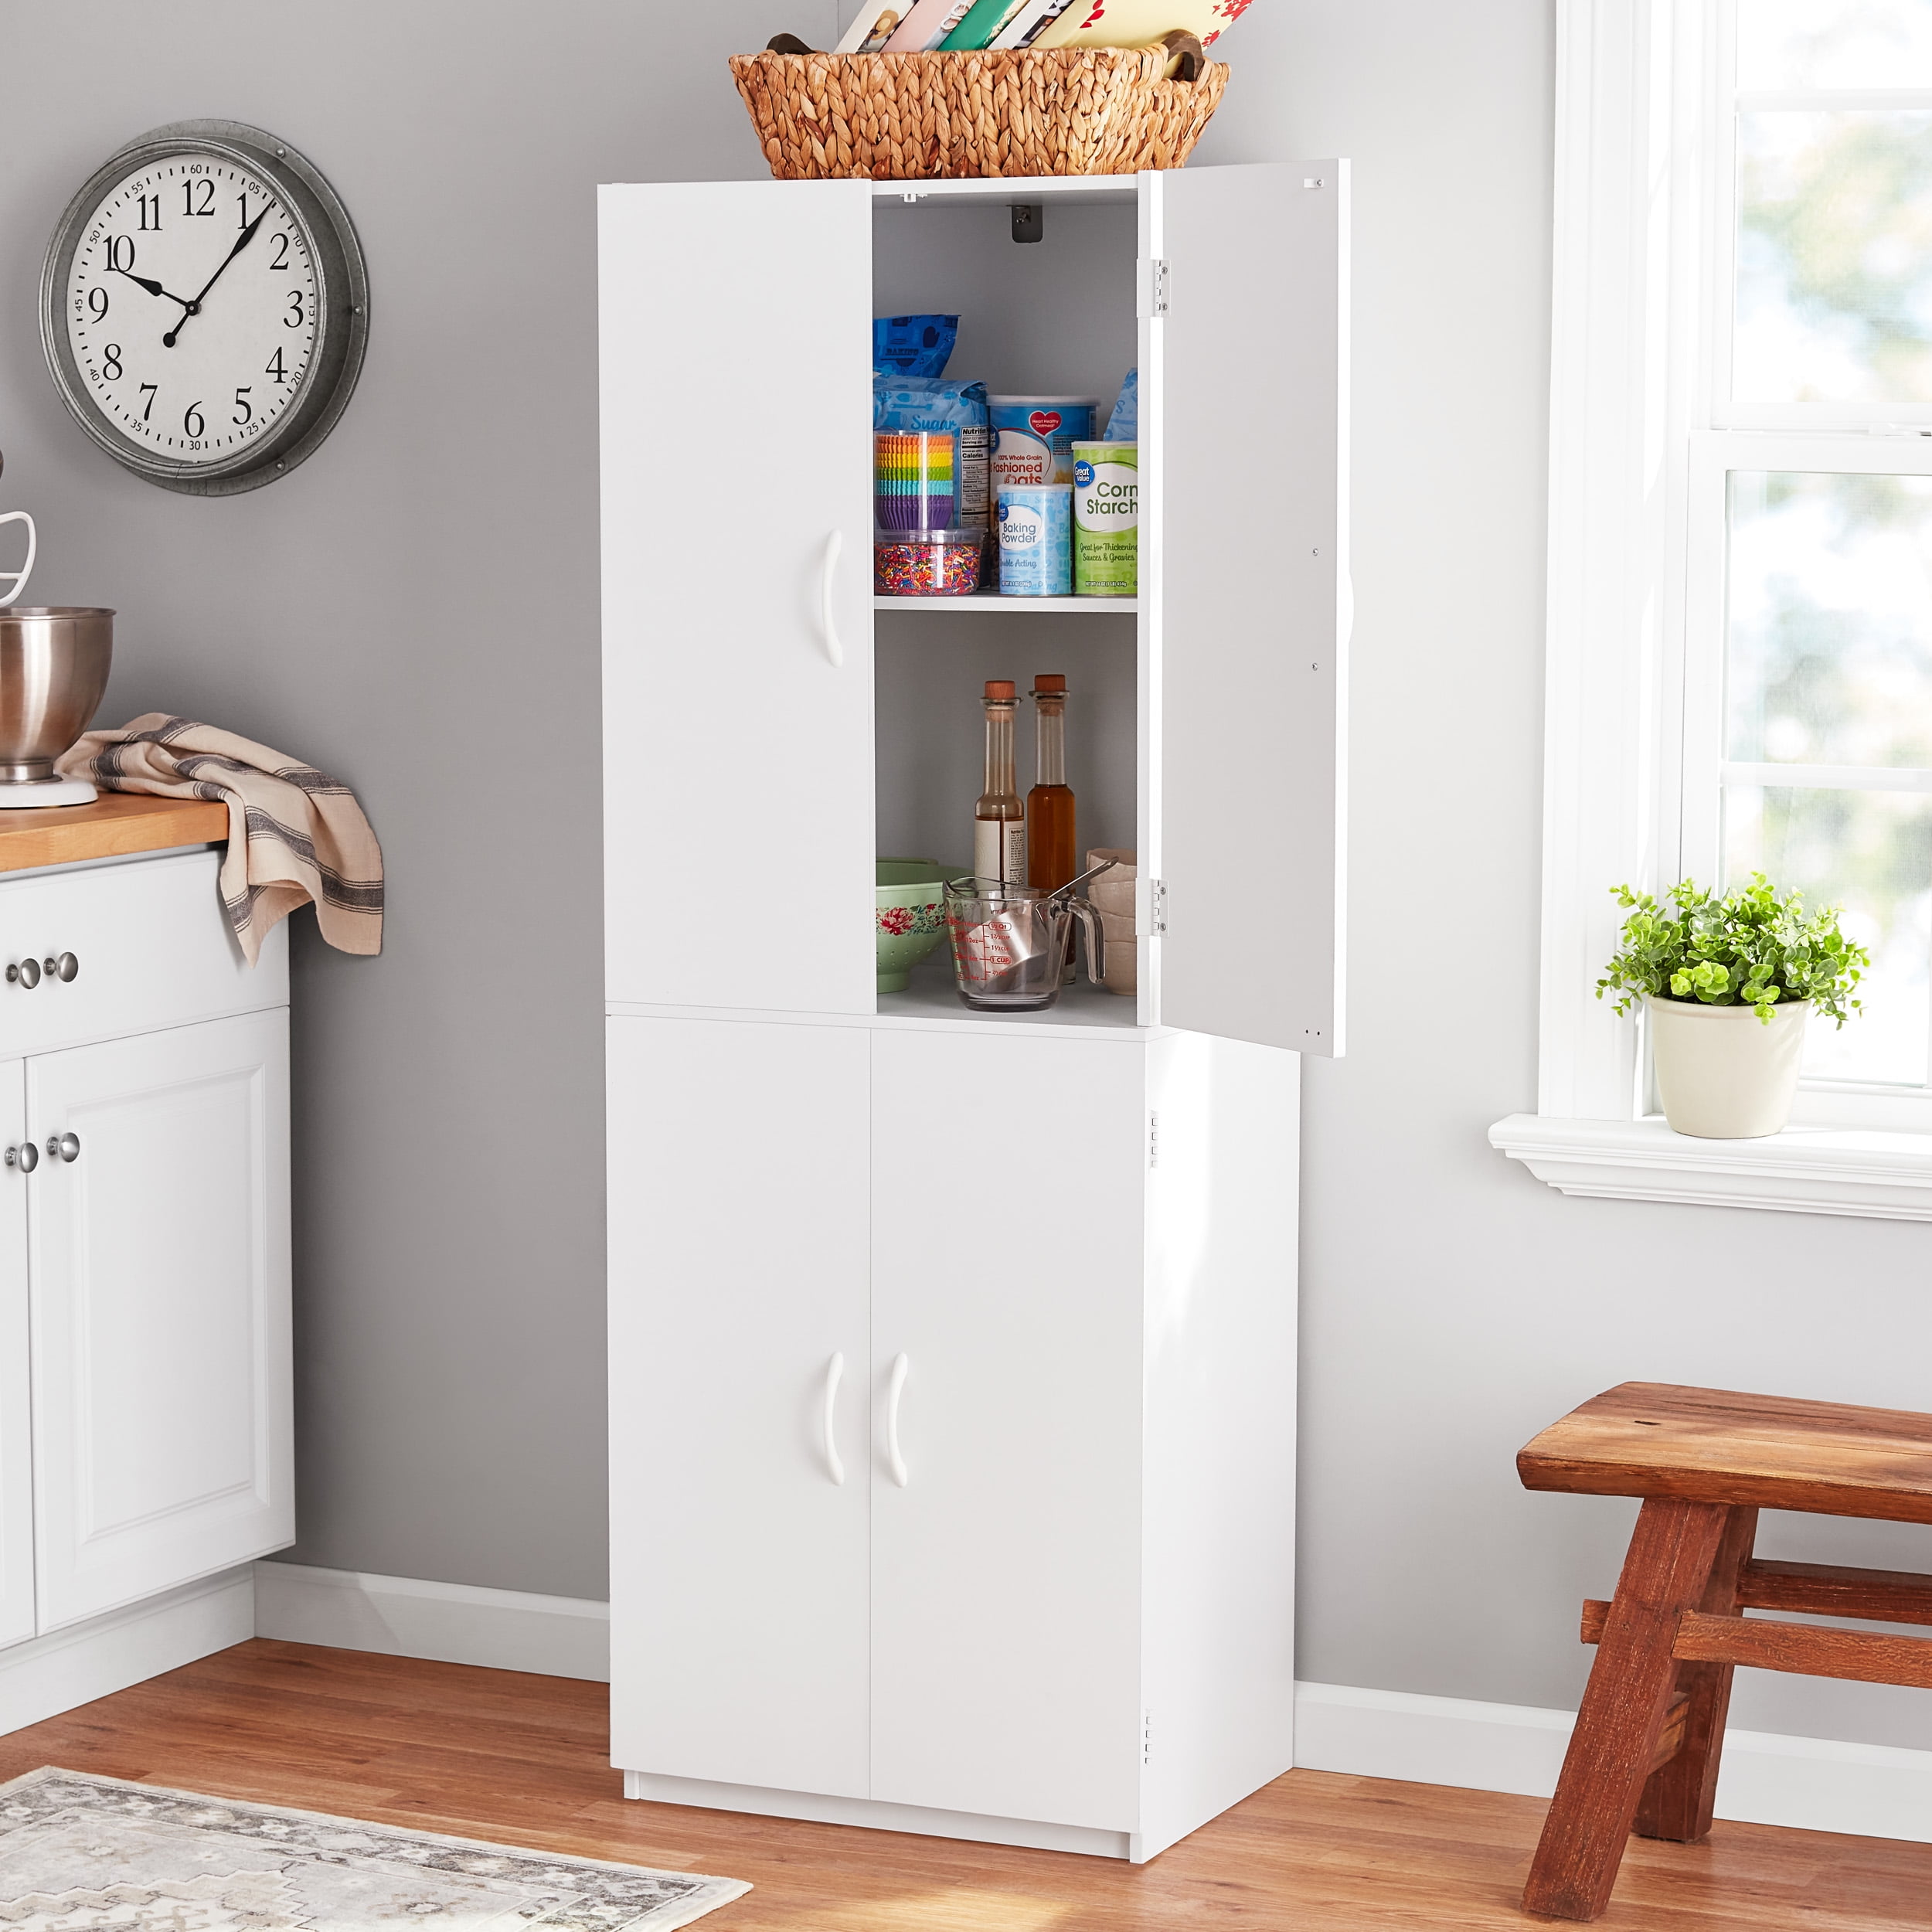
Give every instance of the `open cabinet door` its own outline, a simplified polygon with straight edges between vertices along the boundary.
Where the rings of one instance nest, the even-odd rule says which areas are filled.
[[[1334,1056],[1342,1051],[1347,577],[1347,165],[1332,160],[1164,172],[1148,179],[1143,202],[1148,318],[1143,322],[1142,460],[1153,483],[1142,531],[1151,635],[1145,714],[1151,722],[1148,872],[1165,885],[1165,933],[1157,951],[1158,1019],[1191,1031]]]
[[[624,1004],[871,1014],[875,1008],[873,741],[872,712],[871,183],[862,180],[605,185],[600,192],[600,307],[607,998]]]

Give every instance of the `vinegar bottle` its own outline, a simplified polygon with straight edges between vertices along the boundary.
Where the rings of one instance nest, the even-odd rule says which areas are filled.
[[[1065,730],[1066,677],[1059,675],[1037,674],[1031,695],[1036,706],[1036,782],[1026,798],[1028,880],[1032,886],[1052,889],[1066,884],[1077,876],[1075,796],[1066,782]]]
[[[1015,747],[1015,719],[1017,706],[1016,686],[1012,680],[988,680],[983,689],[985,720],[985,789],[975,807],[974,870],[978,879],[1022,886],[1028,881],[1026,808],[1017,792]]]

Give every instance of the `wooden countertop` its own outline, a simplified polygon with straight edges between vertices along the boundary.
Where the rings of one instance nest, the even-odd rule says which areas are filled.
[[[94,803],[77,806],[0,809],[0,872],[226,841],[229,827],[227,807],[219,801],[191,801],[132,794],[104,792]]]

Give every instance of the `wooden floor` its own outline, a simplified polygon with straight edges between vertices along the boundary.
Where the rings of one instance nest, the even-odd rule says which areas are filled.
[[[1391,1928],[1522,1928],[1516,1900],[1544,1808],[1532,1800],[1302,1771],[1294,1772],[1142,1869],[1091,1859],[626,1802],[607,1760],[602,1686],[257,1640],[0,1741],[0,1780],[46,1764],[493,1840],[750,1879],[756,1890],[700,1923],[709,1932],[1391,1932]],[[1886,1932],[1932,1926],[1932,1846],[1719,1824],[1707,1846],[1633,1843],[1605,1926],[1659,1932]]]

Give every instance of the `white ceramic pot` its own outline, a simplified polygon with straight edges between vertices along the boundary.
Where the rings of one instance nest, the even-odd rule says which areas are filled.
[[[1658,1094],[1669,1127],[1682,1134],[1712,1138],[1761,1138],[1779,1133],[1787,1122],[1798,1083],[1811,1002],[1779,1004],[1766,1024],[1750,1006],[1723,1007],[1645,996],[1651,1050]]]

